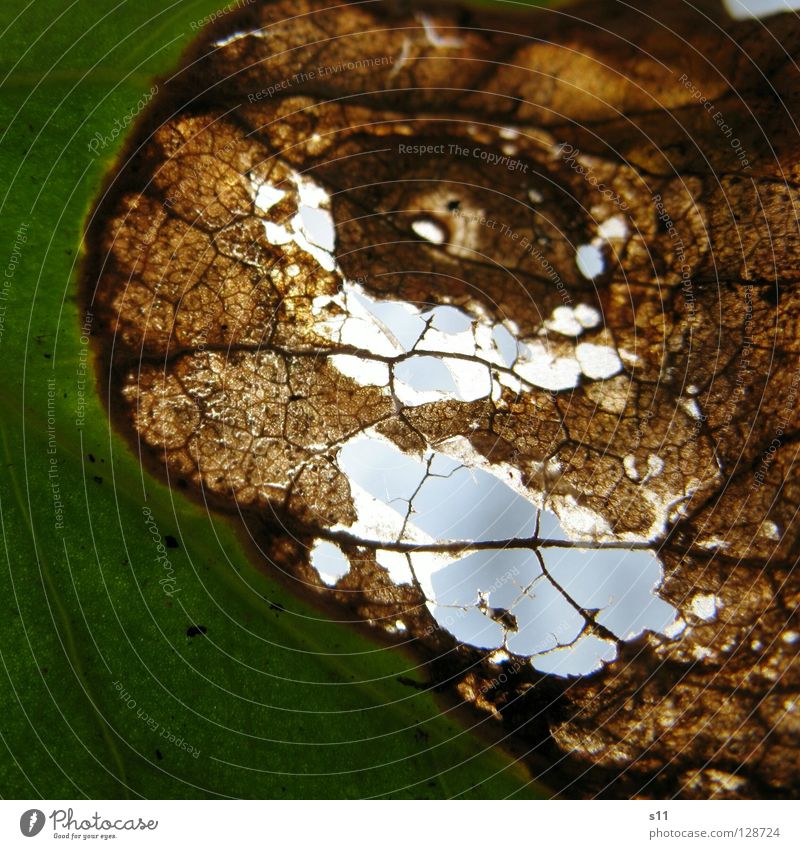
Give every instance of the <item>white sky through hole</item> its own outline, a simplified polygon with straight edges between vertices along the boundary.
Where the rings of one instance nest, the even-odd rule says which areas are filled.
[[[512,544],[457,554],[392,551],[379,547],[376,557],[396,584],[418,580],[434,619],[464,643],[496,651],[494,658],[508,658],[507,652],[528,657],[537,669],[562,675],[587,674],[615,656],[614,644],[584,631],[585,618],[564,599],[564,592],[581,608],[599,610],[596,621],[624,640],[648,630],[678,633],[675,609],[655,594],[662,579],[661,564],[650,551],[592,548],[598,537],[612,538],[605,519],[576,503],[558,507],[559,514],[543,508],[539,516],[541,538],[586,541],[586,548],[540,548],[548,578],[535,551]],[[518,394],[531,387],[560,391],[573,388],[582,380],[608,380],[619,373],[623,366],[614,348],[580,339],[603,324],[601,315],[586,304],[556,308],[544,324],[543,337],[517,339],[510,324],[493,322],[455,307],[420,305],[372,297],[358,282],[346,281],[339,293],[314,299],[315,331],[355,351],[331,356],[331,364],[360,384],[389,388],[391,375],[397,402],[409,407],[445,399],[467,402],[489,397],[499,401],[504,388]],[[492,466],[474,453],[466,440],[453,440],[421,456],[410,456],[373,431],[354,436],[338,451],[337,464],[349,479],[357,522],[337,529],[370,540],[421,544],[440,541],[510,541],[532,537],[543,496],[523,487],[518,470]],[[293,187],[254,186],[255,202],[264,212],[267,238],[278,244],[294,241],[328,270],[339,270],[335,258],[335,228],[327,193],[307,177],[295,173]],[[310,559],[324,584],[333,586],[350,570],[346,556],[334,542],[316,541]],[[587,278],[603,273],[603,253],[593,244],[578,249],[577,262]],[[284,222],[270,216],[270,210],[293,189],[297,212]],[[414,231],[429,242],[439,241],[432,222],[420,221]],[[707,602],[697,608],[704,615],[711,609]],[[373,356],[397,358],[392,365]],[[564,341],[552,345],[548,333]]]
[[[777,13],[800,9],[800,0],[723,0],[733,18],[761,17]]]
[[[316,569],[324,583],[331,586],[349,572],[349,564],[346,557],[337,545],[328,541],[318,540],[313,547],[311,553],[311,564]]]
[[[436,621],[462,642],[489,649],[506,647],[517,655],[537,655],[531,659],[535,668],[564,675],[585,674],[616,655],[612,643],[586,635],[568,647],[582,631],[583,619],[544,576],[535,553],[529,549],[508,547],[467,553],[462,556],[411,554],[411,561]],[[362,501],[358,532],[372,539],[389,530],[385,521],[371,528],[371,516],[383,516],[386,507],[397,516],[391,530],[398,531],[409,516],[405,539],[421,542],[436,540],[491,541],[530,537],[534,533],[537,509],[534,504],[489,471],[467,467],[443,453],[430,451],[422,459],[409,456],[387,441],[369,434],[354,438],[342,448],[337,459],[346,476],[374,501]],[[596,550],[588,542],[586,549],[549,548],[542,551],[546,567],[559,584],[581,607],[602,609],[598,621],[624,640],[640,634],[645,628],[662,632],[675,620],[676,610],[653,593],[663,579],[660,563],[650,551]],[[478,608],[480,593],[485,593],[491,607],[507,609],[516,617],[518,630],[510,633]],[[542,538],[569,540],[554,512],[543,510],[539,521]]]

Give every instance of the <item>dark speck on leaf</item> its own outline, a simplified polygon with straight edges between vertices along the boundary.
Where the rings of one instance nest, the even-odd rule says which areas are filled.
[[[164,542],[167,548],[175,549],[179,547],[179,544],[175,537],[171,535],[166,535],[164,538]]]
[[[286,607],[282,604],[278,602],[270,602],[270,609],[279,612],[286,612]]]
[[[188,628],[186,633],[187,637],[192,638],[199,635],[204,635],[208,632],[206,626],[202,625],[193,625]]]
[[[426,690],[428,685],[424,683],[416,681],[410,677],[404,676],[399,676],[396,680],[401,684],[405,686],[411,687],[418,690]]]
[[[104,479],[100,476],[95,475],[94,478],[93,478],[96,483],[101,484],[102,484],[103,480]]]
[[[155,752],[156,756],[158,760],[163,760],[163,755],[159,749],[156,749]]]
[[[93,454],[91,453],[90,452],[87,456],[90,462],[94,463],[95,462],[95,458]]]

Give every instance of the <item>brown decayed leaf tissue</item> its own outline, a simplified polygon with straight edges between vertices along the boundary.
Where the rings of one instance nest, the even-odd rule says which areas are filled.
[[[282,570],[298,588],[417,646],[427,658],[433,683],[491,713],[521,741],[532,771],[565,795],[723,797],[791,796],[797,793],[797,584],[800,416],[800,233],[798,229],[800,28],[794,15],[734,23],[713,2],[657,16],[657,4],[596,3],[511,17],[437,4],[287,0],[249,5],[203,33],[140,125],[91,220],[85,301],[96,312],[102,374],[114,414],[164,476],[242,520],[256,536],[268,568]],[[518,598],[545,584],[582,620],[577,632],[528,652],[513,648],[528,626],[514,606],[492,604],[494,589],[459,607],[497,630],[496,646],[460,639],[436,618],[428,569],[479,552],[523,551],[537,576]],[[548,551],[653,552],[664,575],[656,594],[675,610],[672,625],[628,638],[605,622],[600,608],[579,600],[549,566]],[[418,531],[415,501],[428,478],[454,476],[462,467],[498,480],[568,531],[552,538],[537,525],[510,537],[450,538]],[[424,463],[426,475],[391,522],[375,519],[344,461],[348,445]],[[591,638],[608,652],[592,674],[560,676],[531,661]],[[347,568],[327,582],[310,555],[320,541],[336,548]],[[448,376],[442,387],[416,385],[435,359]],[[402,322],[388,318],[393,305],[405,310]]]

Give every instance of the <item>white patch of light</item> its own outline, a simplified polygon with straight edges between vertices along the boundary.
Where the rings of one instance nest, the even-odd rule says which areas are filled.
[[[582,343],[576,346],[576,356],[582,373],[588,378],[601,380],[610,378],[622,371],[622,362],[614,349],[606,346],[589,343]]]
[[[682,406],[689,416],[694,419],[699,421],[702,420],[702,413],[696,398],[685,398],[681,400]]]
[[[716,617],[719,601],[715,595],[711,594],[698,594],[692,599],[691,606],[692,613],[698,618],[705,621],[710,621]]]
[[[442,227],[431,220],[423,219],[412,222],[411,228],[419,237],[431,243],[439,245],[444,243],[446,235]]]
[[[294,177],[298,192],[300,205],[312,207],[319,207],[329,204],[330,197],[326,189],[307,175],[296,173]]]
[[[679,616],[669,625],[664,630],[664,635],[671,639],[674,639],[682,634],[686,627],[686,623],[684,619]]]
[[[445,333],[452,334],[466,333],[473,325],[473,319],[462,310],[451,306],[445,305],[434,307],[429,311],[432,327]]]
[[[565,509],[559,511],[562,525],[570,538],[590,540],[595,539],[609,539],[613,537],[610,525],[604,518],[589,508],[579,504],[572,496],[568,496],[563,499],[559,499],[558,503],[564,505]]]
[[[591,306],[584,304],[579,304],[573,310],[574,316],[581,325],[586,329],[591,329],[600,325],[601,321],[601,316],[599,312]]]
[[[264,221],[265,233],[268,241],[273,244],[282,245],[293,242],[309,254],[327,271],[332,271],[337,267],[334,254],[335,244],[335,226],[329,207],[329,194],[314,181],[301,174],[295,174],[291,177],[296,187],[298,202],[298,211],[288,222],[280,223],[269,221]],[[285,193],[265,183],[256,189],[255,202],[262,210],[267,211],[281,199]]]
[[[329,361],[338,371],[362,385],[386,386],[389,382],[390,374],[389,366],[381,361],[353,355],[336,354],[330,357]]]
[[[456,398],[468,403],[490,395],[492,388],[492,376],[488,367],[482,363],[462,360],[454,358],[442,357],[441,360],[448,368],[456,386]]]
[[[426,15],[421,15],[417,18],[423,26],[426,39],[431,46],[438,48],[457,48],[463,46],[463,41],[459,38],[455,36],[443,36],[439,34],[430,18]]]
[[[625,219],[622,215],[617,215],[607,220],[600,225],[597,230],[599,237],[604,240],[609,241],[617,239],[624,239],[628,234],[628,227]]]
[[[390,578],[395,585],[411,584],[413,579],[413,575],[407,558],[405,554],[401,552],[390,551],[383,549],[378,549],[376,553],[376,562],[387,571]]]
[[[640,475],[636,465],[636,459],[634,455],[629,454],[624,457],[623,464],[624,469],[629,479],[633,481],[640,481]]]
[[[406,454],[389,441],[370,433],[359,435],[348,442],[339,450],[338,463],[351,482],[381,501],[400,516],[405,517],[412,497],[414,510],[406,529],[417,528],[417,537],[426,539],[473,540],[503,539],[530,535],[534,530],[536,511],[535,505],[489,471],[481,468],[468,468],[461,461],[439,451],[429,452],[421,458]],[[454,513],[444,503],[449,498],[459,502],[459,510]]]
[[[394,369],[396,394],[401,403],[410,406],[418,406],[422,404],[449,399],[465,402],[471,402],[488,396],[492,389],[492,379],[489,369],[484,364],[443,356],[414,356],[397,364]]]
[[[389,80],[393,79],[396,75],[407,63],[410,57],[411,49],[411,41],[407,35],[404,35],[400,54],[397,59],[393,64],[392,68],[388,76]]]
[[[218,40],[213,43],[215,47],[224,47],[238,40],[248,37],[267,38],[269,34],[264,30],[254,30],[250,31],[237,31],[226,37]]]
[[[729,548],[730,544],[727,540],[714,536],[700,543],[702,547],[708,550],[724,550]]]
[[[519,346],[517,340],[507,328],[501,324],[497,324],[491,329],[492,338],[492,342],[500,354],[502,364],[507,367],[512,367],[519,355]],[[479,346],[489,351],[491,346],[488,342],[479,340]],[[476,332],[484,332],[488,329],[483,325],[479,325]]]
[[[278,189],[268,183],[264,183],[256,189],[255,202],[258,207],[263,211],[267,211],[283,199],[287,193],[284,190]]]
[[[575,337],[584,332],[584,327],[577,319],[572,308],[568,306],[559,306],[553,312],[551,317],[544,322],[544,326],[549,330],[562,334],[562,335]]]
[[[272,244],[281,245],[290,243],[294,239],[294,235],[289,229],[282,225],[269,221],[264,222],[265,232],[268,241]]]
[[[540,672],[559,675],[563,677],[585,675],[602,668],[604,664],[613,661],[616,656],[615,646],[610,642],[591,635],[582,637],[576,644],[556,649],[532,659],[532,665]]]
[[[346,282],[337,295],[316,297],[312,305],[314,315],[320,317],[315,329],[337,342],[382,356],[402,358],[393,367],[396,394],[401,403],[413,406],[448,399],[469,402],[487,397],[499,388],[490,368],[495,364],[508,368],[516,363],[519,375],[548,388],[574,387],[578,372],[577,361],[567,358],[555,360],[538,341],[530,345],[519,344],[504,325],[475,320],[464,311],[451,306],[437,306],[424,310],[411,304],[373,299],[358,284]],[[341,364],[343,372],[363,385],[387,386],[387,365],[373,362],[360,369],[350,355],[337,355],[330,360]],[[293,235],[271,224],[273,237],[288,240]],[[501,378],[505,386],[509,383],[507,375]]]
[[[303,232],[307,235],[310,242],[331,254],[335,248],[335,229],[331,213],[327,210],[320,208],[301,205],[299,212]]]
[[[416,345],[415,349],[445,354],[460,354],[473,357],[477,352],[475,335],[468,330],[451,332],[441,330],[437,328],[435,319],[440,308],[434,308],[431,312],[434,318],[434,324],[426,330]]]
[[[294,231],[293,238],[296,244],[316,259],[320,266],[328,271],[333,271],[336,267],[336,262],[333,253],[315,242],[317,237],[314,231],[308,229],[306,222],[310,220],[309,213],[310,208],[301,206],[300,211],[291,219]],[[330,212],[321,210],[316,211],[330,217]],[[319,218],[316,225],[320,224]],[[324,231],[316,231],[323,232],[324,241]]]
[[[593,280],[605,271],[605,263],[602,252],[598,246],[590,243],[578,246],[576,253],[576,263],[579,271],[587,280]]]
[[[394,369],[395,383],[401,383],[418,392],[429,392],[443,398],[455,395],[456,391],[455,383],[447,366],[438,356],[426,355],[413,355],[397,364]]]
[[[321,320],[316,324],[316,329],[341,344],[373,352],[378,355],[391,357],[404,353],[405,347],[392,331],[390,326],[379,319],[370,309],[369,299],[364,296],[360,297],[358,287],[346,284],[336,296],[322,296],[315,298],[312,309],[320,316],[328,305],[338,307],[337,313],[334,317]]]
[[[322,581],[329,586],[335,585],[342,577],[348,573],[350,567],[347,559],[339,547],[333,543],[323,540],[318,540],[311,551],[311,563],[318,573]]]
[[[570,357],[558,357],[551,354],[541,342],[520,345],[520,357],[514,367],[514,372],[525,381],[535,386],[552,391],[560,391],[573,388],[577,385],[581,369],[577,361]]]
[[[398,540],[401,536],[407,541],[428,543],[433,541],[426,535],[418,533],[414,526],[408,526],[403,534],[403,518],[398,511],[387,505],[366,490],[351,481],[351,496],[358,519],[354,525],[337,527],[334,530],[346,530],[361,537],[373,540]]]
[[[645,480],[649,480],[659,476],[663,472],[664,466],[664,460],[658,456],[653,454],[648,454],[648,471]]]
[[[345,282],[343,290],[352,295],[352,299],[360,305],[360,312],[376,325],[391,341],[395,351],[401,353],[410,351],[420,339],[425,329],[425,321],[419,308],[409,303],[398,301],[383,301],[372,298],[365,293],[361,287]]]
[[[508,662],[510,658],[509,654],[503,650],[498,650],[491,653],[488,657],[489,661],[495,665],[499,665]]]
[[[551,317],[544,322],[545,328],[566,336],[577,337],[589,329],[597,327],[601,321],[601,317],[597,310],[583,303],[574,308],[563,305],[554,309]]]

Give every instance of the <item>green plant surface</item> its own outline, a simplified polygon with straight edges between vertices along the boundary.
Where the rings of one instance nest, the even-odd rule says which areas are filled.
[[[4,253],[0,297],[0,402],[1,653],[0,793],[4,798],[357,797],[389,795],[403,797],[538,797],[546,794],[509,755],[476,734],[431,696],[396,680],[402,676],[424,681],[424,672],[411,654],[375,643],[352,628],[332,621],[253,565],[230,525],[143,472],[136,452],[112,430],[95,385],[90,349],[82,332],[75,290],[83,224],[124,136],[93,154],[87,146],[96,133],[107,135],[150,89],[153,78],[169,70],[195,34],[194,23],[220,6],[219,0],[114,2],[110,0],[5,0],[0,11],[0,197]],[[166,549],[175,583],[168,583],[153,533],[177,537],[178,547]],[[188,637],[186,629],[202,625],[207,632]]]

